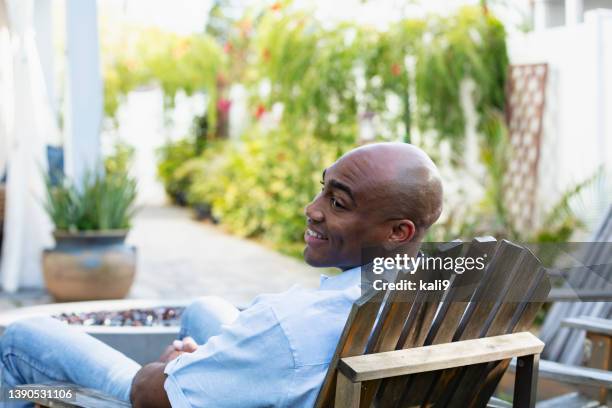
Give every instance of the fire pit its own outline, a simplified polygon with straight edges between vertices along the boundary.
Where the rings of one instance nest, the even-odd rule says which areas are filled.
[[[167,346],[176,338],[180,327],[180,316],[188,302],[183,300],[118,300],[114,301],[102,301],[63,303],[30,307],[0,314],[0,334],[4,331],[9,324],[20,319],[38,316],[51,316],[79,328],[125,354],[141,364],[145,364],[156,360]]]
[[[80,312],[81,313],[70,312],[52,316],[71,325],[92,326],[121,327],[157,327],[161,326],[165,327],[180,326],[180,317],[185,307],[157,307],[157,308],[104,311]]]

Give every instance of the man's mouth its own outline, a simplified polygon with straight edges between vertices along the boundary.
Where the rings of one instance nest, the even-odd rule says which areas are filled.
[[[308,243],[314,243],[322,241],[326,241],[328,240],[327,236],[307,228],[305,234],[305,241]]]

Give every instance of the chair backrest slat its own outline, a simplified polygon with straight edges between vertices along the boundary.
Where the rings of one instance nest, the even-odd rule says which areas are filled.
[[[506,333],[520,332],[528,330],[532,324],[535,318],[551,288],[550,282],[546,275],[544,268],[540,268],[534,281],[535,286],[528,292],[527,299],[516,311]],[[488,400],[497,387],[510,363],[510,360],[506,360],[490,364],[486,369],[487,373],[486,378],[481,382],[482,386],[479,392],[474,395],[470,407],[480,407],[485,406]]]
[[[481,279],[484,271],[480,269],[476,269],[467,273],[456,275],[448,291],[444,302],[440,308],[429,332],[420,334],[425,340],[414,343],[402,343],[400,348],[404,348],[449,342],[452,338],[468,303],[474,291],[475,287]],[[406,390],[411,388],[414,379],[411,375],[383,380],[377,399],[378,405],[382,407],[389,407],[398,406]],[[487,238],[480,239],[476,238],[470,245],[466,255],[476,257],[485,255],[490,259],[498,242],[493,239]],[[424,373],[419,380],[424,383],[429,381]]]
[[[484,269],[476,269],[467,273],[457,275],[438,314],[426,341],[426,344],[437,344],[446,343],[451,341],[457,329],[477,285],[481,284],[484,271]],[[484,238],[476,238],[470,245],[465,257],[474,259],[481,257],[491,260],[498,242],[489,236]]]
[[[545,277],[545,273],[537,259],[529,251],[525,250],[524,256],[517,272],[510,283],[510,288],[500,301],[501,305],[492,315],[492,321],[485,324],[485,331],[479,337],[495,336],[515,332],[523,324],[531,324],[538,309],[527,309],[530,302],[537,302],[541,305],[546,296],[538,298],[533,296],[539,296],[538,288],[543,280],[548,281]],[[430,398],[439,402],[441,406],[453,406],[454,401],[463,401],[463,407],[474,395],[474,390],[481,386],[488,384],[490,389],[491,384],[495,383],[490,392],[492,393],[501,377],[496,376],[504,373],[510,361],[484,364],[461,369],[461,373],[456,376],[453,384],[437,390],[438,394],[433,394]],[[490,376],[489,383],[481,381]]]
[[[333,400],[335,392],[337,373],[337,366],[340,358],[363,354],[366,346],[381,304],[386,293],[382,291],[371,291],[361,296],[353,305],[346,324],[331,362],[315,405],[317,407],[328,407],[333,406]]]
[[[476,290],[458,328],[453,337],[453,341],[472,339],[482,337],[490,330],[486,325],[492,323],[492,318],[502,305],[501,301],[508,293],[511,284],[518,280],[517,276],[526,253],[526,250],[507,241],[501,241],[491,261],[486,269],[481,283]],[[454,393],[454,388],[459,380],[461,368],[456,368],[421,376],[413,382],[413,386],[405,391],[404,401],[408,401],[407,405],[424,404],[428,401],[437,401],[441,399],[449,399]],[[425,392],[418,390],[428,390]]]
[[[390,293],[389,302],[384,306],[390,311],[385,316],[385,320],[378,321],[378,326],[373,333],[376,337],[368,349],[367,353],[383,352],[397,349],[421,346],[425,344],[425,339],[444,295],[444,291],[437,290],[429,292],[420,292],[415,295],[409,291],[394,291]],[[419,269],[411,276],[411,280],[415,282],[422,280],[426,282],[433,282],[437,280],[450,278],[450,272],[443,269],[430,271]],[[369,406],[380,388],[382,381],[371,381],[363,385],[361,400],[364,406]],[[461,252],[463,246],[461,242],[457,241],[444,246],[437,251],[436,256],[443,257],[457,257]]]

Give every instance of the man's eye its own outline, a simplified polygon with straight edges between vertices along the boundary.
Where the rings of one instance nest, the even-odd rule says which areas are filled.
[[[332,208],[337,208],[344,209],[345,207],[339,203],[339,202],[335,197],[331,197],[330,200],[330,201]]]

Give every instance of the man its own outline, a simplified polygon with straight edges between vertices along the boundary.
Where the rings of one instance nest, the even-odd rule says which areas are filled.
[[[54,381],[68,381],[103,391],[123,400],[130,400],[135,407],[282,407],[313,406],[352,304],[360,295],[360,265],[367,261],[362,259],[362,248],[394,246],[421,241],[427,229],[440,215],[442,204],[442,186],[436,167],[425,153],[412,145],[397,143],[381,143],[364,146],[349,152],[323,172],[321,191],[306,208],[307,224],[304,255],[306,262],[316,267],[337,267],[343,271],[340,275],[322,280],[320,289],[315,291],[294,287],[281,294],[258,296],[248,308],[240,312],[221,299],[205,298],[187,308],[182,319],[181,339],[168,348],[159,361],[142,367],[118,352],[92,338],[51,319],[42,319],[19,322],[9,328],[2,340],[2,384],[6,387],[27,383]]]

